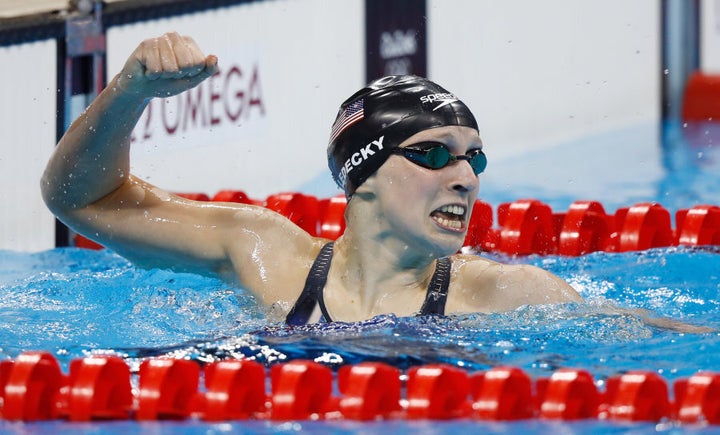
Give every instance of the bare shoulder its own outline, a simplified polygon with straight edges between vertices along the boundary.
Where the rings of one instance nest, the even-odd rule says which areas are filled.
[[[259,295],[266,305],[294,302],[302,289],[311,265],[322,247],[328,240],[311,236],[285,217],[266,208],[249,205],[235,210],[233,214],[234,226],[226,243],[227,251],[233,267],[232,273],[236,273],[241,285]]]
[[[550,304],[582,301],[581,296],[566,282],[552,273],[531,265],[517,265],[500,263],[475,255],[455,255],[453,259],[453,275],[446,308],[446,313],[479,312],[499,312],[513,310],[524,305]]]

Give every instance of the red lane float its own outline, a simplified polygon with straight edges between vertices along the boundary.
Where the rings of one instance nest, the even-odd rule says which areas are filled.
[[[449,419],[467,416],[469,412],[468,396],[469,390],[468,374],[464,370],[448,365],[438,364],[411,368],[408,372],[407,395],[407,418],[414,419]]]
[[[678,405],[677,415],[680,422],[693,423],[705,421],[710,424],[720,424],[720,373],[703,372],[694,375],[687,379],[679,380],[675,382],[674,386],[676,401]]]
[[[141,363],[139,371],[139,382],[138,405],[136,416],[137,420],[182,419],[187,418],[191,414],[198,389],[200,368],[195,361],[161,358],[145,360]]]
[[[540,417],[548,419],[555,419],[570,420],[596,418],[598,414],[598,408],[600,404],[600,394],[594,382],[592,375],[585,370],[565,369],[559,369],[548,380],[538,381],[538,385],[542,384],[543,392],[538,395],[542,397],[540,408]]]
[[[611,237],[614,227],[614,219],[606,214],[602,205],[595,201],[576,201],[571,205],[562,222],[561,230],[559,235],[558,254],[568,256],[577,256],[597,251],[609,250],[611,243]]]
[[[498,209],[498,220],[500,227],[499,251],[510,255],[545,254],[555,253],[555,238],[552,211],[549,206],[537,200],[528,199],[501,204]]]
[[[344,217],[347,201],[344,196],[337,196],[331,198],[320,200],[318,204],[319,210],[319,215],[317,235],[319,237],[335,240],[345,231],[345,221]]]
[[[281,193],[269,196],[267,199],[264,206],[286,217],[301,228],[313,236],[317,236],[318,232],[319,210],[317,197],[295,193]]]
[[[342,366],[338,372],[338,383],[339,389],[343,396],[339,403],[339,410],[345,418],[357,420],[372,420],[380,418],[391,418],[397,415],[401,409],[401,389],[400,372],[397,368],[381,363],[365,362],[351,366]]]
[[[69,384],[66,413],[70,421],[87,421],[95,419],[128,419],[133,406],[133,397],[131,389],[131,377],[129,368],[121,358],[113,356],[97,356],[72,361],[70,365]]]
[[[271,419],[276,420],[303,420],[313,418],[323,418],[325,413],[332,411],[334,407],[331,398],[333,374],[329,368],[315,362],[298,360],[280,365],[273,366],[271,370],[272,389],[271,406]]]
[[[624,252],[679,245],[720,245],[720,206],[700,205],[675,211],[676,229],[671,228],[671,213],[658,203],[641,203],[617,209],[614,214],[607,214],[602,204],[596,201],[579,200],[572,203],[567,211],[559,212],[553,211],[550,206],[536,199],[522,199],[513,202],[503,203],[497,207],[497,226],[493,221],[493,210],[490,204],[477,199],[467,225],[467,232],[463,246],[478,251],[499,252],[510,255],[549,255],[578,256],[597,251]],[[335,240],[344,232],[347,201],[344,195],[321,199],[296,192],[277,193],[262,200],[250,198],[244,192],[235,190],[221,190],[210,199],[205,193],[177,193],[181,197],[201,201],[232,202],[263,206],[286,217],[313,236]],[[100,245],[78,235],[74,240],[77,247],[100,249]]]
[[[204,368],[206,391],[205,400],[202,406],[203,410],[202,415],[205,421],[214,421],[248,419],[258,413],[265,411],[266,398],[265,389],[265,368],[255,361],[235,360],[226,360],[212,363]]]
[[[620,209],[616,214],[616,222],[620,231],[617,250],[620,252],[644,250],[652,248],[669,246],[673,245],[673,232],[671,226],[670,214],[662,205],[651,203],[642,203],[626,209]]]
[[[245,192],[237,190],[221,190],[216,193],[211,199],[211,201],[216,202],[229,202],[246,204],[255,205],[263,205],[263,202],[254,199],[249,197]]]
[[[720,207],[709,205],[699,205],[689,209],[684,209],[676,211],[676,219],[678,230],[678,244],[683,245],[720,245]]]
[[[493,220],[493,211],[491,205],[479,200],[476,200],[473,207],[473,210],[468,223],[468,231],[463,245],[469,247],[480,250],[492,251],[497,248],[499,233],[492,228]]]
[[[66,382],[56,359],[49,352],[25,352],[9,365],[5,363],[2,370],[8,372],[6,382],[3,386],[3,399],[2,417],[7,420],[20,420],[27,421],[52,419],[58,417],[56,402],[59,398],[60,389]]]
[[[486,420],[515,420],[531,418],[534,414],[534,400],[532,396],[532,382],[529,376],[519,369],[512,367],[497,367],[486,372],[473,375],[472,390],[473,401],[472,407],[477,417]]]
[[[521,368],[501,366],[473,374],[446,364],[434,364],[410,368],[406,373],[407,383],[403,388],[401,371],[385,364],[368,362],[341,367],[335,377],[330,368],[312,361],[297,360],[272,366],[269,371],[256,362],[245,360],[225,360],[206,365],[202,370],[205,381],[203,390],[199,387],[200,365],[193,361],[161,358],[141,362],[135,393],[130,388],[132,375],[123,359],[112,356],[96,356],[70,361],[70,375],[65,376],[52,354],[45,352],[24,352],[16,360],[0,362],[0,419],[25,421],[63,419],[76,422],[110,419],[156,420],[198,418],[207,421],[270,419],[277,421],[317,419],[350,419],[364,421],[382,419],[423,419],[440,420],[461,418],[491,421],[507,421],[536,418],[568,421],[582,419],[655,422],[663,420],[690,423],[720,424],[720,373],[700,372],[687,379],[677,379],[673,385],[674,401],[670,400],[668,384],[657,372],[633,371],[606,379],[605,391],[599,390],[591,374],[583,369],[559,368],[551,377],[533,380]],[[271,382],[271,394],[265,394],[268,374]],[[337,382],[339,397],[333,396],[333,382]]]
[[[609,378],[607,382],[606,404],[603,413],[607,418],[619,420],[642,421],[658,421],[662,419],[671,417],[671,406],[668,395],[668,387],[664,380],[654,372],[640,371],[632,371],[621,376]]]
[[[98,243],[79,234],[75,234],[72,238],[74,246],[78,248],[90,249],[95,250],[99,250],[104,249],[104,246]]]
[[[682,118],[684,122],[706,122],[720,119],[720,75],[716,74],[708,74],[699,70],[692,73],[688,79],[683,97]]]

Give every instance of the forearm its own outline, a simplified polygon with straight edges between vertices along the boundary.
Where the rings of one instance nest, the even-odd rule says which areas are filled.
[[[101,93],[84,113],[76,119],[59,142],[47,166],[42,179],[42,190],[45,201],[54,212],[82,208],[98,200],[119,187],[129,178],[129,151],[132,131],[149,100],[138,95],[122,91],[116,84],[116,77]]]

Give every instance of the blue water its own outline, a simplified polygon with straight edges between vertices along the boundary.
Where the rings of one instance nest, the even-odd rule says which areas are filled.
[[[13,358],[24,350],[46,350],[55,354],[66,370],[69,360],[94,353],[112,352],[124,356],[133,368],[144,358],[165,355],[193,358],[204,362],[231,357],[249,357],[268,365],[298,358],[313,359],[333,367],[363,361],[384,361],[401,368],[436,362],[453,364],[473,371],[500,365],[518,366],[534,377],[547,376],[560,367],[584,368],[594,374],[599,386],[606,377],[637,369],[660,373],[669,383],[702,370],[716,370],[720,365],[720,339],[717,333],[687,334],[648,325],[638,315],[619,312],[615,307],[650,310],[651,315],[720,329],[720,254],[711,249],[669,248],[618,254],[597,253],[579,257],[492,258],[510,262],[528,262],[545,268],[568,280],[586,299],[586,303],[522,308],[510,313],[439,318],[403,318],[384,316],[356,324],[342,323],[291,328],[265,320],[265,312],[248,293],[217,280],[195,275],[139,269],[111,252],[67,248],[32,254],[0,251],[0,357]],[[362,429],[362,433],[387,430],[387,426],[342,422],[305,422],[289,424],[254,422],[241,424],[243,430],[281,433],[314,427],[314,431],[340,433]],[[387,422],[401,433],[419,428],[434,433],[481,425],[490,432],[524,428],[537,432],[550,432],[556,423],[529,422],[496,424],[461,421],[438,424],[403,422]],[[90,433],[117,429],[119,434],[143,428],[143,424],[122,423],[58,426],[65,431]],[[220,426],[196,422],[158,424],[153,431],[205,431],[216,434],[241,423]],[[655,425],[632,425],[594,421],[583,426],[563,426],[567,431],[632,427],[657,430]],[[37,429],[53,423],[22,424],[23,431]],[[0,429],[20,428],[17,424],[1,422]]]
[[[579,257],[535,256],[515,258],[483,253],[498,261],[536,264],[569,281],[585,297],[586,303],[522,308],[509,313],[420,319],[385,316],[354,324],[340,323],[291,328],[267,319],[265,311],[249,293],[210,278],[161,270],[141,270],[111,252],[67,248],[34,253],[0,251],[0,358],[13,358],[25,350],[50,350],[66,369],[69,361],[92,353],[121,354],[134,369],[143,358],[167,355],[192,358],[202,362],[231,357],[252,358],[268,366],[297,358],[312,359],[333,367],[365,361],[384,361],[402,368],[443,361],[473,371],[504,364],[520,367],[534,377],[547,376],[560,367],[583,368],[592,373],[601,389],[605,378],[635,369],[655,371],[670,383],[701,370],[720,370],[720,336],[715,332],[695,334],[654,326],[636,313],[646,309],[651,317],[720,329],[720,252],[714,248],[671,248],[625,253],[595,253]],[[598,154],[589,160],[574,142],[512,160],[492,162],[488,176],[481,179],[481,197],[492,204],[526,197],[541,199],[560,212],[576,199],[600,200],[608,212],[641,201],[658,201],[672,211],[698,204],[720,204],[720,152],[708,142],[674,144],[661,151],[641,129],[628,130],[612,141],[603,136],[582,139],[584,145],[597,144]],[[358,423],[353,421],[276,423],[260,421],[211,424],[198,421],[145,423],[121,422],[74,424],[59,422],[13,423],[0,420],[0,432],[21,433],[274,433],[441,433],[645,433],[720,432],[720,427],[680,426],[674,423],[642,424],[596,421],[570,423],[531,421],[505,423],[471,421]],[[307,192],[326,197],[338,192],[322,192],[317,187]]]
[[[423,363],[445,362],[477,371],[501,364],[519,366],[535,376],[548,375],[561,366],[588,368],[599,379],[631,369],[652,369],[670,380],[720,366],[720,341],[717,334],[687,334],[649,325],[638,315],[615,308],[648,309],[653,316],[673,319],[688,324],[720,328],[720,255],[712,250],[693,248],[670,248],[619,254],[596,253],[580,257],[531,257],[516,259],[491,256],[502,261],[532,263],[551,271],[569,281],[587,300],[582,304],[524,307],[509,313],[456,316],[444,318],[405,318],[385,315],[363,322],[287,328],[284,324],[265,320],[265,313],[250,294],[211,278],[167,271],[138,269],[112,252],[67,248],[32,254],[0,252],[0,344],[0,357],[13,358],[24,350],[49,350],[63,363],[90,353],[114,351],[132,360],[161,355],[187,356],[204,361],[234,356],[251,357],[268,365],[292,359],[309,358],[335,366],[369,360],[388,362],[403,369]]]

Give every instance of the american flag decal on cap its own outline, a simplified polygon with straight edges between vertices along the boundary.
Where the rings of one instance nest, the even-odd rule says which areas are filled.
[[[364,99],[359,99],[346,107],[337,119],[331,130],[330,142],[332,142],[344,131],[350,126],[364,118]]]

